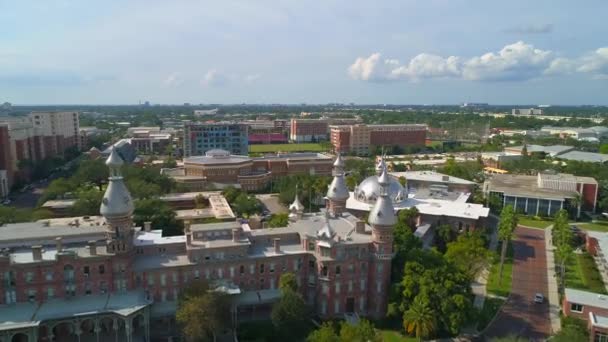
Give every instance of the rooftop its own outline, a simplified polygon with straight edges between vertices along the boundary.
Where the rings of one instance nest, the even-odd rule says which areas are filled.
[[[184,235],[164,237],[162,235],[162,230],[152,230],[148,232],[141,230],[135,233],[134,244],[136,247],[154,245],[158,245],[179,243],[184,244],[186,241],[186,236]]]
[[[565,296],[568,302],[580,304],[584,306],[597,307],[597,308],[608,309],[608,296],[596,293],[569,288],[565,288]]]
[[[578,161],[587,162],[592,162],[603,163],[608,162],[608,154],[604,154],[588,152],[578,151],[572,151],[559,155],[560,160],[561,159]]]
[[[424,182],[443,183],[450,184],[469,185],[473,185],[477,183],[471,181],[456,177],[447,175],[433,171],[406,171],[404,172],[390,172],[391,175],[398,178],[402,176],[406,178],[406,180],[412,180]]]
[[[572,150],[575,148],[571,146],[559,145],[544,146],[540,145],[528,145],[526,146],[528,153],[532,153],[539,152],[545,153],[551,156],[556,156]],[[512,146],[510,147],[506,147],[505,150],[514,151],[521,151],[523,148],[523,146]]]
[[[33,244],[45,244],[54,243],[55,237],[61,237],[67,242],[83,242],[91,240],[100,240],[105,239],[105,231],[106,227],[103,225],[95,226],[82,225],[78,226],[62,225],[48,225],[43,222],[29,222],[25,223],[17,223],[0,226],[0,247],[4,248],[11,247],[30,246]]]
[[[567,191],[548,188],[540,188],[538,185],[538,176],[509,174],[497,174],[486,180],[486,183],[488,191],[502,192],[506,195],[535,198],[544,198],[558,200],[562,200],[566,198],[571,198],[575,197],[577,193],[572,191]]]

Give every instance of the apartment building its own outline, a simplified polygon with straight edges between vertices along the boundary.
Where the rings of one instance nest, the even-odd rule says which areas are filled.
[[[184,129],[183,149],[184,149],[184,157],[204,155],[207,151],[215,149],[221,149],[226,150],[233,154],[240,155],[248,155],[248,126],[244,124],[229,122],[207,123],[197,123],[191,122],[185,124]]]
[[[426,138],[427,126],[418,124],[377,125],[354,124],[356,125],[334,125],[330,126],[330,140],[336,152],[347,153],[353,153],[359,155],[368,155],[373,148],[380,146],[390,147],[395,146],[405,147],[410,146],[424,146]]]
[[[292,118],[290,122],[290,140],[297,143],[310,142],[327,141],[329,134],[329,125],[347,125],[356,124],[362,121],[358,118],[339,118],[325,117],[327,118],[313,119]]]

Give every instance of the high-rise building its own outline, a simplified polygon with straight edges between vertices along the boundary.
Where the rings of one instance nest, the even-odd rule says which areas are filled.
[[[184,137],[183,141],[184,157],[192,156],[203,155],[208,151],[214,149],[221,149],[237,155],[248,155],[248,126],[243,124],[228,122],[220,122],[218,123],[187,123],[184,127]]]
[[[330,126],[330,140],[336,152],[347,153],[354,153],[358,155],[367,155],[375,147],[389,147],[398,146],[402,147],[415,146],[424,146],[426,138],[427,125],[417,124],[394,124],[374,125],[357,124],[353,125],[336,125]]]

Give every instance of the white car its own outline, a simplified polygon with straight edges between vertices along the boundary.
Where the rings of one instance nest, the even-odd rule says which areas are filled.
[[[544,298],[543,294],[540,293],[536,293],[534,297],[534,302],[540,304],[544,302]]]

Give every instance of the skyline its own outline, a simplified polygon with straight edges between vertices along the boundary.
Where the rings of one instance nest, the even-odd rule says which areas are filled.
[[[260,1],[253,5],[241,0],[221,4],[185,1],[166,3],[160,1],[88,2],[59,1],[40,3],[29,1],[14,3],[0,0],[0,19],[6,28],[0,33],[3,46],[0,50],[0,101],[26,105],[43,104],[133,104],[139,101],[168,104],[194,103],[249,104],[285,103],[428,104],[456,104],[466,102],[485,102],[493,104],[607,105],[605,93],[608,88],[608,42],[602,40],[608,33],[601,14],[608,12],[608,3],[590,0],[584,8],[565,2],[540,1],[532,3],[521,1],[497,4],[478,1],[384,1],[378,4],[356,3],[338,0],[306,5],[291,1]]]

